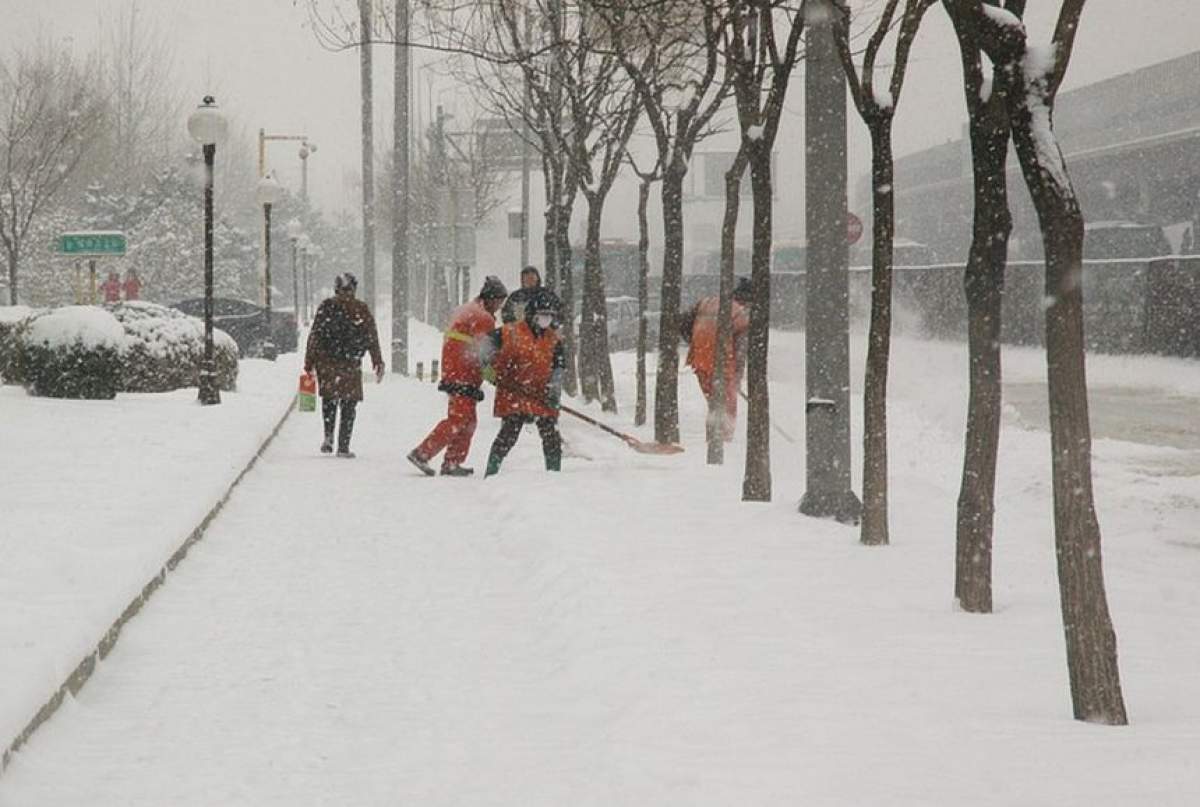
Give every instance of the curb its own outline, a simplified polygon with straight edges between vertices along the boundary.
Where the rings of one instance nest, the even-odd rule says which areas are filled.
[[[40,727],[58,710],[68,694],[75,697],[95,672],[98,661],[105,659],[115,646],[125,625],[137,615],[153,595],[164,583],[167,577],[186,557],[192,546],[199,542],[242,480],[246,476],[278,434],[296,406],[293,399],[268,436],[219,499],[178,548],[174,551],[160,571],[143,586],[140,593],[130,602],[88,654],[78,664],[66,679],[42,705],[27,725],[5,749],[0,760],[0,775],[7,768],[14,753],[20,750]]]

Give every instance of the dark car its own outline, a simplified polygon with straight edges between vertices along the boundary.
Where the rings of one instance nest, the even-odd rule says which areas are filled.
[[[215,327],[225,331],[235,340],[243,358],[262,356],[267,333],[264,307],[244,300],[229,298],[213,298],[213,322]],[[297,350],[298,339],[296,318],[291,312],[272,310],[270,330],[272,341],[278,353],[293,352]],[[174,303],[172,307],[185,313],[202,319],[204,315],[204,298],[198,298]]]

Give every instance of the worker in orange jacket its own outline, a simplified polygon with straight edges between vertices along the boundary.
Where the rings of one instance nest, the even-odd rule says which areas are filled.
[[[565,361],[563,345],[554,324],[559,315],[557,298],[546,290],[539,289],[528,298],[523,319],[506,324],[491,336],[494,350],[491,361],[497,389],[493,413],[503,422],[491,448],[485,476],[497,474],[505,457],[515,444],[525,423],[535,422],[541,437],[546,470],[558,472],[561,468],[562,442],[557,426]]]
[[[421,444],[407,454],[407,459],[424,473],[432,477],[435,472],[428,462],[445,448],[441,474],[460,477],[473,475],[473,469],[464,465],[476,427],[476,404],[484,398],[481,386],[483,381],[482,368],[488,362],[491,346],[489,336],[495,328],[495,316],[508,293],[502,282],[494,276],[488,276],[475,299],[458,307],[452,314],[444,338],[441,356],[442,378],[438,388],[449,395],[447,416],[439,422]]]
[[[751,297],[751,283],[744,278],[737,283],[732,296],[732,337],[725,350],[725,415],[723,433],[726,441],[732,439],[736,423],[738,398],[745,364],[747,335],[749,327],[749,314],[748,307]],[[706,401],[710,401],[714,391],[719,295],[714,295],[700,299],[689,313],[691,320],[689,347],[686,363],[693,368]]]

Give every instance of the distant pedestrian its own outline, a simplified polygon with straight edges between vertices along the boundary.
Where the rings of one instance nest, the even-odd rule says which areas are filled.
[[[544,289],[529,297],[522,321],[506,324],[491,336],[494,353],[492,359],[497,389],[493,414],[503,422],[490,450],[485,477],[499,472],[503,460],[516,443],[525,424],[535,422],[542,440],[545,469],[556,472],[561,470],[562,440],[557,427],[565,362],[563,346],[554,324],[558,300]]]
[[[439,452],[445,450],[441,471],[442,475],[463,477],[473,475],[473,469],[464,465],[477,424],[476,406],[483,398],[483,366],[487,363],[490,346],[487,337],[495,327],[495,316],[507,295],[507,290],[498,278],[488,275],[477,298],[460,306],[453,311],[444,337],[441,355],[442,378],[438,389],[448,394],[447,416],[438,423],[421,444],[408,453],[406,458],[426,475],[432,476],[436,473],[429,463]]]
[[[101,284],[100,288],[105,303],[115,303],[120,302],[122,285],[118,272],[112,271],[108,275],[104,283]]]
[[[732,330],[730,341],[725,350],[725,376],[723,436],[727,442],[733,437],[737,414],[737,405],[746,356],[746,339],[749,326],[749,313],[747,307],[751,298],[751,285],[748,279],[742,278],[734,289],[731,312]],[[693,367],[703,394],[709,402],[713,394],[716,369],[716,349],[719,303],[719,294],[700,299],[687,315],[691,320],[689,346],[686,363]]]
[[[140,299],[141,282],[135,269],[131,268],[127,270],[125,279],[123,285],[124,299],[127,301],[136,301]]]
[[[504,323],[517,322],[524,318],[526,305],[533,295],[540,292],[547,294],[554,303],[556,315],[556,322],[561,313],[561,305],[558,297],[543,286],[539,270],[531,265],[525,267],[520,274],[520,287],[509,295],[501,311],[501,318]]]
[[[335,278],[335,294],[321,303],[318,307],[308,339],[304,367],[305,373],[312,373],[315,367],[322,404],[324,436],[320,449],[322,453],[332,453],[334,433],[340,411],[340,426],[337,433],[337,457],[354,458],[356,454],[350,448],[357,403],[363,399],[363,389],[361,364],[364,353],[370,353],[377,380],[382,380],[385,368],[380,349],[376,324],[367,305],[356,298],[357,280],[353,274],[345,273]]]

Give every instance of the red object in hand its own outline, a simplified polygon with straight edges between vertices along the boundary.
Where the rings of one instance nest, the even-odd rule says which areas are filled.
[[[315,376],[309,373],[301,373],[299,381],[299,393],[306,394],[315,395],[317,390],[317,384]]]

